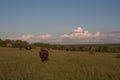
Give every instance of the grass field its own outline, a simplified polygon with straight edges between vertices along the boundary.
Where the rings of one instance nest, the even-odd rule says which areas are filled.
[[[44,63],[41,62],[39,57],[38,50],[34,50],[30,51],[24,50],[20,51],[19,49],[15,48],[0,48],[0,80],[120,80],[120,58],[115,58],[115,56],[119,53],[96,53],[93,55],[89,54],[89,52],[70,52],[54,50],[50,50],[49,58],[48,62],[44,62]]]

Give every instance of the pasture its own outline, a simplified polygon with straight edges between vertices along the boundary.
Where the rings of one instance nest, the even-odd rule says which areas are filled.
[[[49,53],[49,60],[46,62],[41,62],[37,49],[35,50],[30,51],[26,50],[20,50],[16,48],[1,48],[0,46],[0,80],[120,80],[120,58],[115,58],[115,56],[119,53],[96,53],[93,55],[92,55],[88,52],[74,52],[68,51],[68,52],[60,50],[50,50]]]

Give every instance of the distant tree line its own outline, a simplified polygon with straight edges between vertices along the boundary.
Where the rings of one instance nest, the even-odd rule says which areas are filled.
[[[8,39],[4,40],[0,39],[0,46],[3,47],[10,47],[14,48],[25,47],[29,44],[27,41],[17,40],[12,40]]]
[[[31,44],[26,41],[18,40],[12,40],[8,39],[4,40],[0,39],[0,46],[3,47],[7,47],[18,48],[23,47],[21,48],[28,46],[29,45],[33,48],[39,47],[43,47],[49,49],[65,50],[68,51],[91,51],[91,50],[95,52],[106,52],[119,53],[120,51],[120,44],[83,44],[75,45],[77,44],[71,45],[66,45],[56,44],[42,43],[41,42],[31,43]]]
[[[65,45],[66,47],[72,51],[72,50],[79,51],[88,51],[101,52],[106,52],[119,53],[120,51],[120,44],[83,44],[79,45]]]
[[[120,51],[120,44],[83,44],[75,45],[77,44],[70,45],[66,45],[56,44],[42,43],[36,42],[38,43],[33,43],[32,46],[40,47],[44,47],[50,49],[64,50],[69,51],[88,51],[101,52],[106,52],[119,53]]]

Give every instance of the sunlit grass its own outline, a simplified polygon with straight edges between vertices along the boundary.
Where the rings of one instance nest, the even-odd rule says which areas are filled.
[[[92,55],[88,52],[70,52],[55,50],[50,50],[49,58],[48,62],[44,62],[44,63],[40,61],[39,55],[37,50],[28,51],[26,50],[19,51],[19,49],[9,48],[0,48],[0,80],[120,80],[120,59],[113,57],[117,55],[116,53],[96,53],[93,55]]]

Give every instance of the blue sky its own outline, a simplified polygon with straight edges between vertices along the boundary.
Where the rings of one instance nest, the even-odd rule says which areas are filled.
[[[81,29],[79,28],[85,29],[82,31],[89,31],[90,33],[105,32],[120,31],[120,0],[0,0],[0,38],[9,38],[13,39],[17,37],[17,38],[22,39],[19,37],[28,37],[28,35],[33,35],[31,36],[33,43],[34,41],[33,36],[38,36],[46,34],[52,34],[52,36],[56,34],[60,33],[59,36],[64,35],[64,33],[74,32],[75,29]],[[37,39],[37,41],[41,41],[41,39]],[[74,44],[74,39],[73,41],[71,40]],[[78,43],[80,43],[79,40]],[[111,41],[114,42],[116,41]]]

